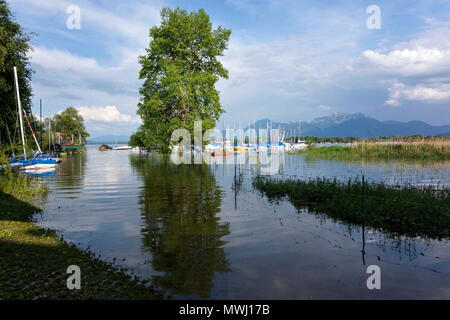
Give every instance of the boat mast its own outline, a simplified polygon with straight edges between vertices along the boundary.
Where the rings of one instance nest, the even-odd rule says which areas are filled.
[[[43,134],[43,128],[44,122],[42,120],[42,101],[40,98],[40,117],[39,121],[40,125],[40,135],[41,145],[43,145],[43,137],[42,132]]]
[[[27,159],[27,157],[25,143],[25,139],[23,125],[22,109],[19,91],[18,79],[17,74],[17,70],[15,66],[14,66],[13,70],[14,70],[15,83],[16,87],[16,93],[17,97],[18,107],[19,116],[21,133],[23,149],[24,151],[24,157],[26,161]]]
[[[49,123],[49,128],[48,133],[49,133],[48,137],[49,141],[49,155],[51,152],[51,124],[50,115],[48,119]]]

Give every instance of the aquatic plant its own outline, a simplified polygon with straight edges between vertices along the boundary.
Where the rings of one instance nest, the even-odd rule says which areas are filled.
[[[47,184],[42,182],[39,178],[35,178],[27,176],[26,175],[13,172],[10,167],[6,167],[4,171],[0,173],[0,192],[10,195],[19,200],[31,205],[35,205],[38,199],[46,196],[50,191],[50,190]],[[15,219],[19,219],[22,221],[30,218],[27,216],[23,216],[20,212],[16,212]]]
[[[450,190],[446,188],[419,187],[411,185],[403,186],[372,182],[364,184],[364,192],[362,181],[356,179],[345,182],[335,179],[319,178],[306,181],[300,180],[278,180],[271,178],[256,176],[253,182],[254,187],[265,195],[272,201],[278,201],[286,198],[299,210],[305,209],[309,212],[351,224],[369,226],[390,233],[411,236],[421,236],[429,238],[450,238]]]

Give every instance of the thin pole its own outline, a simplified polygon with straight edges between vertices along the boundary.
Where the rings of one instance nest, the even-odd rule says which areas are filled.
[[[49,124],[48,136],[49,142],[49,155],[51,152],[51,120],[49,115],[49,120],[48,118]]]
[[[18,79],[17,74],[17,70],[15,66],[14,66],[13,70],[14,70],[15,83],[16,87],[16,91],[18,106],[19,117],[21,133],[22,142],[24,153],[24,159],[27,160],[27,157],[25,143],[25,138],[23,126],[22,109],[19,91]]]
[[[234,168],[234,194],[235,198],[234,196],[235,204],[235,212],[237,209],[237,193],[236,176],[236,163],[235,161]]]
[[[363,265],[365,265],[365,223],[365,217],[366,219],[365,210],[365,182],[364,175],[362,175],[362,208],[363,214],[362,233],[362,240],[363,244],[361,252],[362,252],[362,255]]]
[[[40,117],[39,121],[40,125],[40,135],[41,145],[43,145],[43,138],[42,133],[43,128],[42,115],[42,101],[40,98]]]
[[[364,175],[362,175],[362,210],[365,217],[365,182]]]

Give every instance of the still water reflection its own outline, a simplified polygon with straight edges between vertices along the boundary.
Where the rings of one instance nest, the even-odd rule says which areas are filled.
[[[166,294],[179,298],[246,299],[292,299],[343,298],[354,299],[387,298],[450,298],[450,243],[447,239],[439,240],[391,236],[377,231],[350,225],[296,209],[288,201],[270,202],[253,188],[252,179],[258,171],[258,166],[235,165],[174,165],[167,157],[156,155],[141,155],[126,151],[99,152],[96,146],[89,146],[86,153],[66,157],[54,176],[44,177],[54,190],[47,200],[45,215],[37,217],[39,224],[56,229],[68,240],[83,248],[89,247],[108,261],[117,258],[116,263],[141,276],[151,278]],[[354,163],[319,160],[311,161],[299,156],[286,156],[281,161],[279,178],[296,176],[302,178],[325,176],[346,179],[364,174],[370,180],[400,183],[437,184],[449,187],[450,169],[448,163],[429,164],[407,163]],[[382,290],[367,290],[367,266],[372,264],[380,265],[382,275]]]
[[[154,155],[149,157],[130,157],[131,164],[138,174],[143,185],[139,192],[139,202],[141,206],[142,219],[146,226],[141,230],[143,246],[142,250],[152,255],[152,269],[162,272],[162,276],[156,276],[152,279],[154,284],[174,294],[193,295],[205,298],[210,296],[215,273],[223,273],[231,271],[223,246],[226,242],[222,238],[229,233],[229,223],[223,223],[218,216],[224,192],[217,186],[216,179],[207,166],[173,166],[167,157]]]

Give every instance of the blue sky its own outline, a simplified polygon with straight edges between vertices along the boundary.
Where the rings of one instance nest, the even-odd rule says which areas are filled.
[[[221,61],[230,73],[230,80],[220,80],[217,86],[221,93],[221,100],[226,112],[220,121],[228,124],[252,122],[262,118],[270,118],[277,121],[306,121],[335,112],[351,113],[360,112],[380,120],[421,120],[437,125],[450,124],[450,1],[348,1],[248,0],[198,1],[130,0],[126,1],[40,0],[9,0],[18,22],[27,30],[39,34],[32,39],[34,50],[31,54],[32,67],[35,71],[32,83],[34,94],[34,111],[38,112],[39,98],[43,100],[44,114],[53,114],[70,106],[78,108],[85,119],[88,130],[93,137],[112,134],[129,135],[139,126],[140,120],[136,115],[140,86],[138,56],[143,53],[149,42],[148,29],[160,23],[159,12],[163,6],[178,7],[192,11],[204,8],[210,16],[214,26],[221,25],[232,30],[229,47]],[[66,23],[68,17],[67,8],[72,5],[80,7],[81,29],[68,29]],[[381,29],[369,29],[365,23],[371,15],[365,11],[371,5],[379,6],[381,15]]]

